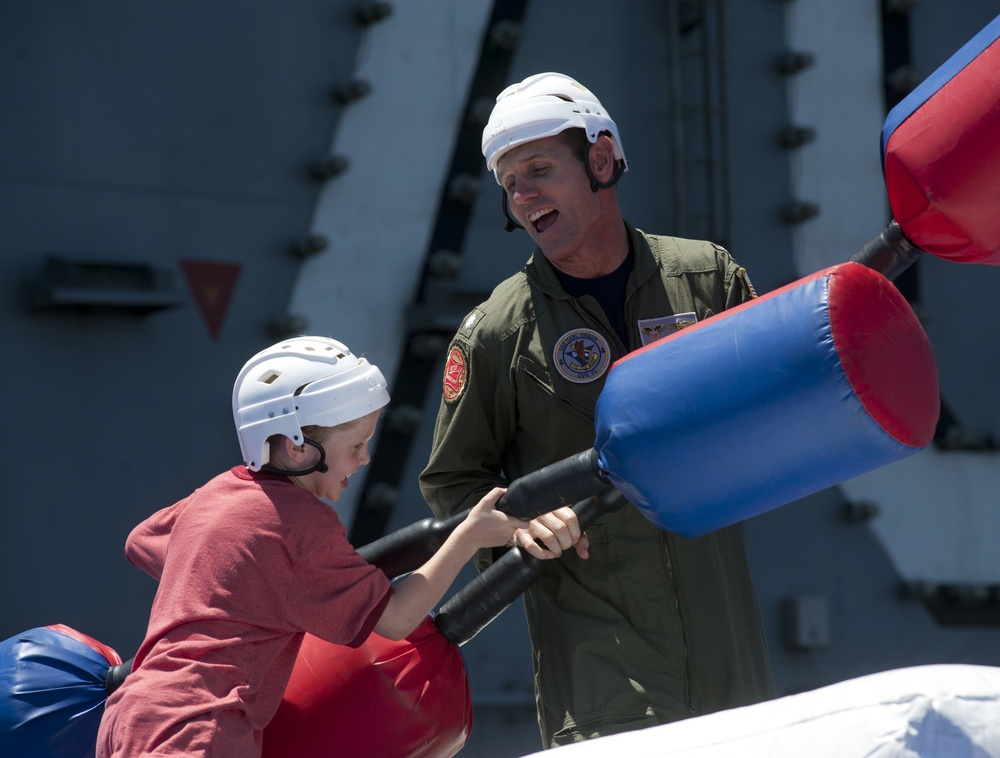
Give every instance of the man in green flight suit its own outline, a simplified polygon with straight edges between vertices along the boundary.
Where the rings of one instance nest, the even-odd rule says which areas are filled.
[[[431,456],[420,480],[423,494],[439,518],[466,508],[491,489],[594,446],[594,408],[610,365],[631,350],[756,296],[746,274],[725,249],[713,243],[646,234],[623,221],[615,184],[628,168],[617,127],[593,93],[563,74],[542,72],[502,91],[483,134],[483,153],[503,192],[508,228],[523,228],[538,246],[522,271],[501,283],[461,324],[450,345]],[[628,503],[598,520],[582,538],[571,508],[560,509],[530,523],[532,536],[556,538],[567,551],[544,566],[540,580],[524,596],[532,649],[539,723],[546,748],[677,720],[770,699],[773,689],[766,645],[739,525],[692,540],[659,530]],[[719,476],[725,476],[725,461],[718,461]]]

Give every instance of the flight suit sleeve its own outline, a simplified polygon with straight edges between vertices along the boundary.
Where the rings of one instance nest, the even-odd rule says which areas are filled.
[[[434,431],[432,448],[428,463],[420,477],[420,485],[423,496],[437,517],[441,518],[473,506],[495,486],[507,486],[502,470],[503,431],[509,427],[503,411],[506,383],[495,360],[468,342],[456,337],[450,347],[443,378],[443,391]]]
[[[724,282],[726,302],[724,307],[727,309],[748,301],[757,297],[757,293],[750,280],[745,268],[739,265],[725,248],[715,244],[719,265],[719,269],[724,272]]]

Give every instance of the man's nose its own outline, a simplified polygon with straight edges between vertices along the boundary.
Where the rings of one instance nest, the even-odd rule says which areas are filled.
[[[537,187],[534,182],[527,179],[518,179],[512,199],[516,203],[521,204],[533,198],[537,195]]]

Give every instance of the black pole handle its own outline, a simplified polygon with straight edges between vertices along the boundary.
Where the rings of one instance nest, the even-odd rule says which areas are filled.
[[[917,260],[924,252],[916,247],[905,235],[897,222],[892,220],[881,233],[868,242],[851,257],[850,261],[860,263],[881,273],[892,281]]]
[[[579,501],[611,485],[599,467],[597,450],[590,449],[549,465],[514,481],[497,505],[498,510],[528,521],[562,506]],[[436,552],[451,533],[468,515],[469,509],[442,520],[428,518],[391,533],[357,550],[370,563],[378,567],[391,579],[419,568]]]
[[[499,510],[525,520],[529,520],[560,507],[578,502],[604,490],[610,483],[599,464],[597,451],[592,448],[556,462],[519,478],[509,485],[507,491],[497,506]]]
[[[110,696],[114,691],[118,689],[125,680],[127,676],[131,673],[134,661],[134,657],[122,663],[111,666],[105,676],[105,687],[107,695]]]
[[[435,613],[434,622],[444,637],[460,647],[470,640],[491,622],[538,579],[544,561],[514,547],[507,552],[454,595]],[[581,530],[585,530],[603,515],[623,507],[628,501],[608,483],[603,490],[574,505]]]
[[[370,563],[380,569],[391,579],[395,578],[418,568],[434,555],[454,529],[467,517],[469,510],[464,510],[444,520],[427,518],[391,533],[358,549],[357,552]]]

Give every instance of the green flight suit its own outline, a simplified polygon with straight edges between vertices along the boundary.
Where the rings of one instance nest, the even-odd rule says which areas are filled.
[[[532,648],[539,722],[544,746],[554,746],[758,702],[772,697],[770,666],[756,598],[738,524],[693,540],[658,530],[629,504],[589,527],[590,559],[581,561],[573,551],[545,564],[541,578],[524,596]],[[430,460],[420,479],[422,492],[438,517],[470,507],[489,489],[594,446],[594,408],[610,363],[642,345],[642,332],[676,328],[700,320],[756,296],[744,272],[723,248],[708,242],[648,235],[626,224],[635,256],[624,304],[630,344],[623,346],[593,297],[570,298],[549,263],[537,249],[522,271],[503,282],[463,322],[452,341]],[[595,349],[572,355],[581,334]],[[726,461],[719,460],[718,476],[726,476]],[[480,569],[488,565],[488,556],[478,557]],[[677,322],[663,327],[663,316]]]

